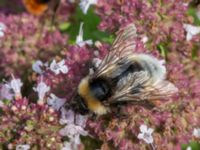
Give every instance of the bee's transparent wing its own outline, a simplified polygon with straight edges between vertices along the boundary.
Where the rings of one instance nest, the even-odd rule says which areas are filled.
[[[144,101],[150,101],[150,102],[154,100],[165,99],[177,92],[178,90],[171,82],[164,80],[158,80],[156,81],[152,80],[146,71],[139,71],[141,72],[136,72],[132,74],[129,74],[127,77],[123,78],[119,81],[115,90],[115,92],[111,98],[108,101],[106,105],[114,104],[120,102],[132,101],[132,102],[140,104],[141,103]]]
[[[118,31],[116,39],[115,39],[109,52],[106,56],[102,61],[100,65],[97,69],[94,74],[95,77],[101,76],[101,75],[105,76],[111,72],[112,72],[113,69],[115,69],[115,66],[119,60],[126,57],[130,54],[132,53],[135,48],[135,43],[134,39],[137,35],[136,32],[136,28],[134,24],[131,24]]]

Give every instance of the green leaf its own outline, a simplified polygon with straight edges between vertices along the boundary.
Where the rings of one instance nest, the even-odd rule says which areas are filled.
[[[109,35],[108,33],[104,32],[98,30],[97,27],[100,21],[100,18],[95,14],[93,9],[91,7],[88,11],[86,15],[85,14],[84,15],[82,11],[78,6],[75,13],[72,17],[70,23],[64,23],[60,25],[60,28],[62,32],[66,32],[70,36],[69,40],[70,39],[69,43],[74,44],[76,40],[76,36],[77,36],[79,32],[80,24],[82,22],[84,23],[83,28],[83,38],[84,40],[91,39],[94,41],[100,41],[109,42],[109,43],[113,41],[113,36]]]
[[[200,20],[197,16],[196,13],[196,9],[191,7],[190,9],[189,7],[187,14],[188,12],[188,15],[192,16],[194,19],[194,24],[196,25],[200,25]]]
[[[161,55],[166,59],[167,55],[167,49],[164,44],[160,43],[162,44],[157,45],[157,47]]]
[[[65,22],[59,25],[59,30],[60,28],[61,32],[66,30],[70,27],[70,23],[69,22]]]
[[[27,121],[26,122],[26,130],[28,131],[32,131],[34,128],[36,124],[36,123],[30,120],[29,120]]]
[[[200,143],[195,141],[193,141],[188,144],[183,144],[182,146],[182,150],[186,150],[188,146],[189,147],[190,146],[192,150],[200,150]]]
[[[102,142],[92,138],[88,136],[81,136],[81,140],[84,145],[86,150],[89,150],[100,149],[100,148],[102,144]]]
[[[3,103],[6,105],[8,105],[12,102],[10,100],[4,99],[3,98]]]

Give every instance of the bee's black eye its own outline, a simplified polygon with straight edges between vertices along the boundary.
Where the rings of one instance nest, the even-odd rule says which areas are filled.
[[[111,90],[110,89],[108,84],[105,80],[101,79],[96,79],[90,82],[90,88],[91,92],[95,98],[96,98],[102,101],[109,97],[110,95]]]

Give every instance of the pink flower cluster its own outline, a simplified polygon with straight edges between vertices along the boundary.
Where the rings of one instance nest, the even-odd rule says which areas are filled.
[[[62,107],[64,103],[70,104],[76,91],[80,80],[90,72],[91,64],[93,60],[103,59],[108,52],[111,45],[103,42],[96,41],[94,46],[90,46],[86,43],[82,44],[71,45],[67,43],[68,36],[67,33],[61,33],[58,28],[50,28],[46,22],[43,27],[40,19],[26,13],[20,14],[0,14],[0,22],[5,23],[6,29],[0,26],[0,33],[2,32],[4,36],[0,37],[0,67],[1,71],[0,75],[0,79],[7,78],[12,74],[19,76],[23,79],[25,89],[21,91],[22,83],[18,80],[12,84],[4,83],[0,84],[0,106],[2,110],[0,114],[0,148],[15,149],[19,145],[27,144],[32,148],[38,149],[46,147],[46,149],[59,149],[66,150],[87,148],[87,142],[83,142],[84,138],[88,140],[95,140],[99,144],[93,149],[109,150],[113,149],[124,150],[167,149],[181,150],[182,144],[187,144],[192,141],[199,141],[200,115],[200,73],[198,67],[200,64],[199,56],[200,44],[199,27],[192,26],[194,18],[188,15],[189,4],[190,0],[98,0],[97,2],[87,1],[95,5],[96,14],[100,17],[99,29],[114,34],[119,28],[133,22],[136,25],[138,37],[136,39],[136,53],[145,53],[153,55],[158,58],[166,61],[167,75],[168,80],[174,83],[179,90],[177,94],[165,101],[159,100],[155,102],[156,107],[152,109],[131,105],[122,105],[118,111],[113,107],[111,113],[103,116],[82,116]],[[63,0],[58,12],[58,22],[64,20],[73,23],[73,12],[77,3],[70,2]],[[86,1],[81,0],[85,15],[87,15],[89,4],[85,5]],[[34,88],[34,93],[32,89],[32,83],[37,84]],[[95,146],[91,141],[91,147]],[[28,98],[24,98],[26,94]]]
[[[28,104],[28,100],[26,98],[22,98],[22,99],[15,100],[11,105],[2,107],[3,115],[1,115],[0,120],[1,121],[0,128],[0,134],[1,132],[0,141],[0,145],[1,149],[7,148],[8,149],[14,149],[17,145],[24,144],[28,144],[33,148],[40,149],[41,147],[45,147],[54,149],[61,148],[62,146],[61,136],[59,135],[59,131],[62,127],[63,126],[59,124],[58,113],[51,108],[46,105],[30,104]]]

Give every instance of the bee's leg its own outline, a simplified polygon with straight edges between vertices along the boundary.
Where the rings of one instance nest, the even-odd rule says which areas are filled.
[[[157,107],[155,107],[151,110],[154,112],[162,112],[163,110]]]
[[[113,112],[114,116],[119,119],[123,120],[128,118],[129,116],[126,112],[122,110],[122,107],[124,106],[119,105],[115,105],[115,108]]]
[[[146,100],[144,100],[139,103],[138,104],[146,108],[147,109],[151,110],[152,109],[156,108],[155,104]]]
[[[97,116],[93,113],[90,114],[92,119],[95,119],[99,116]]]

